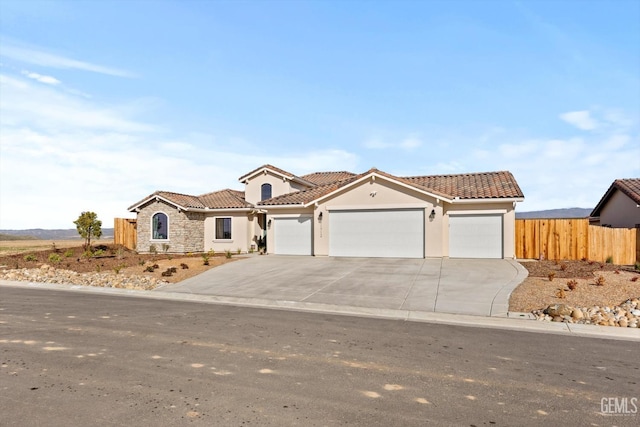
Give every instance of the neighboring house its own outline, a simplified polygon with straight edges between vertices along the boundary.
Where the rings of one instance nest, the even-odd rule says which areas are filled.
[[[399,177],[374,169],[357,175],[349,172],[321,172],[298,176],[270,165],[264,165],[240,177],[245,186],[245,192],[228,189],[196,196],[160,191],[154,193],[131,206],[128,211],[137,213],[137,251],[149,252],[153,244],[157,250],[178,253],[228,250],[246,252],[256,250],[266,241],[266,253],[289,255],[420,258],[432,257],[485,258],[515,258],[515,204],[524,200],[524,196],[512,174],[506,171],[449,175]]]
[[[640,178],[633,178],[629,179],[619,179],[615,180],[606,192],[590,215],[590,223],[594,225],[599,225],[607,227],[622,228],[640,228]]]

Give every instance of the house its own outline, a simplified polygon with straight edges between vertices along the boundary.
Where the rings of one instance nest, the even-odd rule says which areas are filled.
[[[475,258],[515,258],[515,206],[525,199],[513,175],[508,171],[446,175],[399,177],[374,169],[358,174],[347,172],[319,172],[298,176],[271,165],[264,165],[238,178],[245,187],[245,192],[227,189],[197,196],[158,191],[132,205],[128,210],[137,214],[137,251],[145,253],[154,249],[177,253],[216,251],[249,252],[266,246],[266,252],[271,254],[349,257],[388,257],[411,258],[440,257]]]
[[[618,179],[613,182],[590,215],[590,223],[594,225],[599,225],[607,227],[622,228],[640,228],[640,178],[632,178],[630,179]]]

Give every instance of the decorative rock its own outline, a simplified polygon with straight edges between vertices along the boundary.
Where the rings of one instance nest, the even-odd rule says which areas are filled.
[[[583,311],[578,308],[574,308],[571,313],[571,317],[575,320],[582,320],[584,317]]]
[[[573,307],[563,304],[550,305],[545,309],[533,310],[532,313],[537,320],[542,321],[564,322],[605,326],[612,326],[636,328],[640,328],[640,299],[634,298],[612,307],[602,307],[598,306],[586,307]]]
[[[554,304],[556,305],[552,305],[548,306],[545,310],[545,313],[553,317],[560,316],[571,315],[572,310],[564,304]]]

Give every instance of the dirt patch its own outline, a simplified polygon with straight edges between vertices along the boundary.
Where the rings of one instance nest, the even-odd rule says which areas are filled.
[[[530,312],[537,309],[543,309],[552,304],[564,304],[583,307],[592,306],[612,306],[620,304],[628,299],[640,297],[640,272],[628,266],[618,266],[610,264],[585,261],[524,261],[520,263],[529,271],[529,277],[515,289],[511,296],[509,306],[510,311],[523,312]],[[600,281],[601,285],[596,284]]]
[[[93,255],[89,257],[81,245],[68,246],[63,244],[57,244],[54,249],[51,245],[42,250],[23,251],[16,254],[0,256],[0,266],[10,269],[40,268],[44,263],[56,268],[74,271],[79,273],[100,272],[117,272],[118,274],[148,276],[174,283],[187,279],[217,266],[243,258],[237,254],[227,259],[225,254],[216,254],[209,259],[209,265],[205,265],[201,254],[184,255],[160,254],[140,254],[112,244],[100,244],[93,247]],[[165,276],[161,274],[172,267],[176,270],[170,276]],[[153,272],[145,271],[149,267],[157,266]]]

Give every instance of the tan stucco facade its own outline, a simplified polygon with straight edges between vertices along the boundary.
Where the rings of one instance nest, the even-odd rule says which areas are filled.
[[[640,222],[640,206],[628,196],[617,189],[611,196],[604,207],[601,209],[599,223],[603,226],[610,226],[616,228],[632,228],[637,227]]]
[[[265,169],[248,178],[245,182],[245,200],[250,203],[255,204],[261,201],[262,184],[270,184],[272,187],[272,197],[275,197],[304,189],[305,187],[282,176]]]

